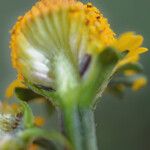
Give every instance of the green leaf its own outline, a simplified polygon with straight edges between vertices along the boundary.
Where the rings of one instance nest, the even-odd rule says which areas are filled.
[[[21,100],[24,101],[29,102],[34,99],[40,98],[44,97],[36,93],[29,89],[23,88],[16,88],[15,91],[16,96]]]

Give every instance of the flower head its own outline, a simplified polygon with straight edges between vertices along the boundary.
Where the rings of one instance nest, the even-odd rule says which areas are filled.
[[[34,84],[47,87],[54,89],[56,88],[57,84],[55,80],[57,76],[55,72],[59,72],[63,78],[64,81],[62,85],[63,90],[67,82],[70,82],[70,86],[74,83],[74,79],[82,77],[85,73],[93,56],[97,55],[102,52],[108,47],[112,47],[116,49],[119,53],[128,52],[125,57],[121,59],[118,63],[115,68],[119,68],[125,64],[133,62],[137,62],[140,54],[147,51],[147,49],[142,47],[141,46],[144,38],[140,35],[136,35],[132,32],[128,32],[124,34],[117,38],[111,28],[107,20],[99,10],[90,3],[84,4],[78,1],[74,0],[41,0],[35,4],[30,11],[27,12],[24,17],[19,17],[18,21],[12,30],[11,44],[12,54],[12,58],[13,66],[17,69],[19,76],[25,79]],[[62,79],[61,77],[59,81],[61,83]]]
[[[69,60],[78,69],[84,56],[88,53],[91,54],[99,52],[103,49],[104,46],[108,46],[112,44],[115,40],[114,36],[114,32],[111,30],[106,18],[104,18],[101,12],[90,3],[85,5],[80,2],[73,0],[41,0],[23,17],[19,18],[17,23],[14,27],[12,31],[11,47],[12,49],[12,59],[13,65],[18,71],[18,73],[34,83],[49,86],[49,85],[54,86],[53,80],[55,76],[53,72],[54,68],[53,64],[57,58],[58,59],[59,55],[63,53]]]

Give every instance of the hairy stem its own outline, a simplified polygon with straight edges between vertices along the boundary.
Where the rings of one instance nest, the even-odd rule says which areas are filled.
[[[65,134],[72,144],[74,148],[74,150],[83,150],[82,145],[82,136],[80,122],[79,114],[78,110],[76,106],[72,106],[74,107],[70,107],[63,110],[64,114],[64,122]]]
[[[84,149],[89,150],[98,150],[97,143],[95,124],[94,113],[92,109],[90,108],[84,108],[86,109],[81,109],[80,111],[81,117],[81,121],[83,133],[83,141]]]
[[[64,110],[65,112],[64,111],[65,133],[67,137],[68,137],[74,148],[74,150],[98,150],[97,145],[96,133],[95,129],[95,125],[94,114],[91,108],[83,108],[73,106],[75,107],[71,108],[68,109],[68,107]]]

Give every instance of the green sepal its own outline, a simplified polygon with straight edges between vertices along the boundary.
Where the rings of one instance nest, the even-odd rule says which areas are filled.
[[[20,101],[20,103],[22,106],[24,110],[23,119],[23,123],[25,128],[30,128],[34,127],[34,116],[31,109],[27,103],[22,101]]]
[[[84,81],[83,79],[83,84],[80,91],[79,96],[80,101],[80,105],[87,105],[91,104],[91,101],[96,98],[98,92],[101,95],[107,86],[112,75],[113,75],[115,67],[121,57],[121,54],[116,51],[115,49],[111,48],[106,48],[104,51],[97,56],[95,56],[92,58],[92,62],[90,66],[89,71],[87,72],[87,76],[86,76]],[[95,104],[96,102],[97,101],[92,102]]]
[[[146,76],[143,74],[143,66],[139,63],[130,63],[126,64],[121,67],[116,71],[114,76],[111,80],[107,88],[106,93],[109,93],[119,98],[122,98],[124,95],[124,91],[125,93],[126,88],[132,88],[133,83],[139,78],[145,78],[146,80]],[[125,74],[125,71],[128,71],[129,70],[133,71],[133,75],[129,75],[129,76]]]
[[[144,72],[143,71],[143,66],[139,63],[131,63],[124,65],[118,69],[116,73],[121,73],[127,70],[132,70],[138,73]]]
[[[56,91],[48,91],[44,89],[40,88],[36,85],[35,85],[30,82],[26,80],[25,79],[25,83],[27,87],[36,93],[40,95],[41,95],[49,100],[51,101],[49,102],[53,102],[51,103],[55,105],[55,106],[59,105],[58,100],[57,102],[58,96],[58,95]]]
[[[50,116],[54,111],[55,109],[55,105],[54,107],[53,103],[43,96],[36,93],[30,89],[24,88],[16,88],[15,91],[15,93],[18,99],[24,101],[28,103],[31,102],[36,102],[36,100],[41,99],[45,102],[45,105],[44,106]]]
[[[120,85],[121,84],[127,87],[131,87],[135,81],[139,79],[140,78],[146,78],[144,79],[148,78],[144,75],[142,74],[134,74],[136,75],[128,76],[122,76],[118,77],[120,76],[114,78],[110,83],[109,85],[110,87],[116,85]]]
[[[40,98],[44,97],[36,93],[29,89],[25,88],[15,88],[15,93],[18,98],[23,101],[28,102],[29,102],[33,100],[39,98]]]
[[[125,90],[128,88],[132,88],[133,85],[135,81],[136,81],[141,78],[143,78],[147,79],[147,77],[145,75],[141,74],[134,74],[136,75],[128,76],[123,75],[121,76],[122,75],[118,76],[118,75],[113,78],[109,84],[106,91],[106,94],[108,94],[108,93],[113,95],[119,98],[122,98],[124,95]]]
[[[112,96],[116,96],[118,98],[123,98],[125,89],[126,87],[125,86],[121,84],[122,85],[117,85],[109,86],[109,84],[105,92],[107,95],[108,93],[114,95]]]

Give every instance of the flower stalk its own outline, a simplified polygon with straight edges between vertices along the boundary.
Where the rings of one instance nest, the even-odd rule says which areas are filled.
[[[82,141],[83,139],[82,135],[81,126],[80,117],[78,109],[76,106],[75,106],[68,108],[68,107],[63,110],[64,120],[64,129],[66,137],[68,137],[69,140],[73,146],[74,150],[83,150],[83,145]]]
[[[68,106],[62,110],[64,118],[64,126],[65,134],[68,138],[72,144],[74,148],[74,150],[94,150],[98,150],[97,144],[96,129],[94,116],[94,112],[91,107],[82,108],[77,106],[69,107],[69,109]]]
[[[83,133],[83,141],[84,149],[89,150],[98,150],[97,140],[96,131],[95,119],[93,110],[90,108],[85,108],[84,110],[84,108],[80,110],[81,121]]]

